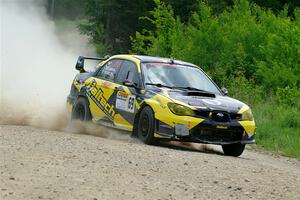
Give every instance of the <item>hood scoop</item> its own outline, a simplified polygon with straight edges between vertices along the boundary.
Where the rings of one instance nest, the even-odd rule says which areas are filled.
[[[206,97],[210,97],[215,98],[216,97],[215,94],[207,92],[197,91],[188,91],[190,92],[186,92],[186,96],[197,96]]]

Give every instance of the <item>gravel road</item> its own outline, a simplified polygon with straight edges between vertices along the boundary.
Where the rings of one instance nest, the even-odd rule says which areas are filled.
[[[159,146],[149,146],[142,144],[122,133],[117,133],[119,139],[111,139],[89,135],[55,131],[22,126],[10,126],[0,125],[0,170],[1,174],[0,187],[1,199],[88,199],[92,200],[135,199],[167,200],[200,199],[300,199],[300,162],[296,160],[262,153],[249,149],[239,158],[223,156],[220,148],[215,146],[205,146],[201,145],[185,146],[181,144],[163,144]]]

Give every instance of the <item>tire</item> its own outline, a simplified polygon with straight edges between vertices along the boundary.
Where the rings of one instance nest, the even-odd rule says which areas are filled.
[[[153,144],[157,142],[157,140],[154,136],[155,125],[154,114],[152,110],[149,106],[145,106],[147,107],[144,107],[139,116],[137,127],[137,132],[138,138],[146,144]]]
[[[222,145],[222,148],[225,155],[237,157],[241,155],[243,152],[245,148],[245,144],[235,143],[237,144],[234,144]]]
[[[89,121],[91,120],[91,115],[89,107],[88,102],[84,97],[79,97],[76,102],[74,106],[73,105],[72,116],[72,120]]]

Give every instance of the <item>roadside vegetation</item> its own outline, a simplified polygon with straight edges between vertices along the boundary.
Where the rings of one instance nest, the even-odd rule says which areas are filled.
[[[86,1],[85,20],[80,26],[81,32],[90,36],[91,40],[98,49],[98,54],[133,53],[169,57],[191,62],[203,68],[214,80],[220,87],[224,86],[228,88],[230,96],[241,100],[250,105],[254,113],[257,126],[257,133],[256,140],[259,147],[284,155],[293,157],[300,158],[300,8],[300,2],[291,0],[285,4],[279,0],[270,1],[266,0],[259,1],[253,0],[205,0],[178,1],[168,0],[150,0],[132,1],[127,5],[123,1],[93,0]]]

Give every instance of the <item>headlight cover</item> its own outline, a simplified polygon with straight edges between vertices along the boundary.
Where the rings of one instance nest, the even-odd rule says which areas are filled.
[[[177,114],[175,115],[188,116],[194,116],[194,111],[190,108],[186,106],[181,105],[176,103],[169,103],[167,104],[172,113]]]
[[[242,113],[242,119],[240,120],[245,121],[253,121],[254,119],[254,117],[252,113],[251,109],[249,109],[245,111]]]

